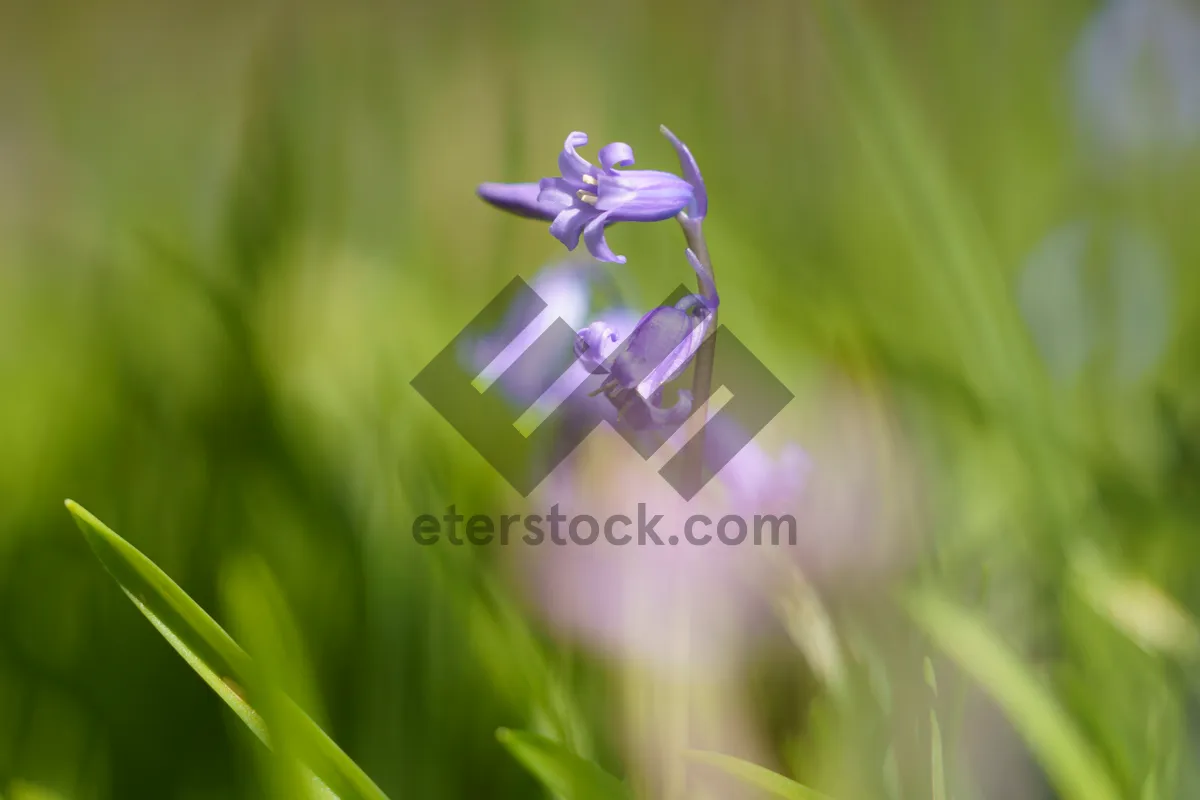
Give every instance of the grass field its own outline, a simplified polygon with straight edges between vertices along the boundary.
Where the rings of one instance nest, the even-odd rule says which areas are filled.
[[[1192,0],[911,0],[515,2],[0,2],[0,798],[506,798],[736,800],[741,798],[1165,800],[1200,796],[1200,537],[1200,5]],[[603,425],[526,499],[409,384],[516,275],[537,286],[565,275],[576,328],[619,308],[639,315],[694,277],[674,222],[620,222],[606,233],[621,266],[567,251],[540,222],[505,214],[479,201],[476,185],[554,177],[565,136],[633,145],[639,169],[680,171],[662,124],[686,142],[703,173],[710,205],[703,224],[720,294],[720,321],[796,396],[754,441],[754,466],[730,468],[689,504]],[[798,521],[794,547],[632,547],[420,545],[412,531],[421,514],[544,514],[553,505],[599,517],[646,507],[672,525],[689,513],[789,513]]]

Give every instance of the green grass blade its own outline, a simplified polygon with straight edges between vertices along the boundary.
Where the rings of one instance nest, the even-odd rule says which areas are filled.
[[[632,795],[622,782],[595,764],[569,751],[561,745],[531,732],[500,729],[496,737],[515,757],[557,797],[567,800],[631,800]]]
[[[846,94],[861,140],[878,172],[879,183],[904,221],[929,290],[936,293],[940,312],[961,327],[962,340],[978,363],[969,367],[983,387],[1005,378],[1008,402],[1023,395],[1021,381],[1031,381],[1027,353],[1018,347],[1026,336],[1008,296],[1001,265],[974,206],[952,178],[944,159],[917,112],[909,90],[874,23],[855,1],[823,0],[814,7],[838,75],[846,81]]]
[[[806,787],[784,776],[756,764],[728,755],[706,751],[688,751],[688,757],[698,762],[713,766],[744,782],[785,800],[830,800],[828,796]]]
[[[136,606],[181,656],[263,742],[270,745],[270,735],[263,717],[247,699],[245,687],[250,686],[256,671],[248,656],[219,625],[168,576],[144,555],[76,502],[68,500],[66,505],[84,536],[101,562]],[[312,783],[315,795],[322,797],[340,797],[346,800],[387,800],[385,796],[351,759],[294,703],[289,703],[287,713],[289,734],[301,743],[307,766],[314,773]]]
[[[930,639],[980,685],[1004,711],[1063,796],[1077,800],[1119,800],[1121,795],[1112,778],[1076,726],[1047,689],[1038,682],[1028,669],[981,620],[935,593],[928,591],[908,596],[905,603],[909,614]]]
[[[947,794],[945,774],[945,760],[942,734],[936,705],[930,709],[931,751],[931,766],[932,788],[931,800],[947,800]],[[935,702],[939,699],[936,675],[932,662],[926,657],[924,664],[926,682],[930,689]]]

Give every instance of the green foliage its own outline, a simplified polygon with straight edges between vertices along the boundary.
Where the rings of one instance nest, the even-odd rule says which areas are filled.
[[[908,596],[906,605],[912,618],[926,635],[989,693],[1002,708],[1044,766],[1063,796],[1077,800],[1119,800],[1122,796],[1088,742],[1047,689],[1041,685],[1015,655],[1009,651],[984,623],[931,590]]]
[[[0,14],[0,790],[5,798],[295,798],[321,782],[340,797],[486,798],[527,800],[548,789],[620,796],[688,747],[749,756],[836,798],[968,800],[1012,795],[1167,800],[1200,796],[1192,707],[1200,694],[1200,493],[1200,228],[1200,146],[1125,156],[1089,145],[1099,132],[1079,113],[1084,31],[1130,3],[961,0],[714,2],[289,3],[9,3]],[[408,531],[419,513],[546,513],[512,492],[408,384],[499,288],[567,255],[541,224],[502,216],[472,195],[478,181],[540,179],[571,129],[634,145],[640,169],[674,169],[674,155],[656,131],[664,122],[690,145],[709,183],[708,233],[727,325],[797,396],[759,441],[770,451],[790,439],[812,456],[796,561],[812,591],[802,598],[755,597],[781,618],[747,625],[723,653],[739,671],[653,677],[695,704],[662,724],[703,729],[704,738],[656,749],[659,693],[639,689],[649,667],[586,630],[567,631],[528,564],[547,551],[415,545]],[[630,256],[603,302],[641,307],[674,288],[686,270],[677,233],[668,223],[611,227],[613,249]],[[1156,49],[1147,46],[1129,75],[1135,120],[1149,128],[1190,107],[1198,68],[1179,60],[1192,83],[1154,90]],[[120,598],[59,509],[63,493],[82,498],[131,542],[71,506],[89,544],[154,627],[269,749],[253,741]],[[686,766],[804,797],[787,778],[711,753]],[[1120,104],[1125,81],[1104,79],[1092,98]],[[587,484],[611,484],[599,459],[586,465]],[[354,752],[360,771],[320,730]]]
[[[558,744],[542,736],[530,732],[499,729],[496,738],[555,796],[567,800],[629,800],[632,796],[627,788],[617,779],[593,763],[581,758]]]
[[[758,765],[724,754],[699,751],[690,752],[688,756],[698,762],[716,767],[727,773],[740,779],[747,784],[768,792],[773,796],[787,800],[830,800],[827,796],[806,787],[786,777]]]
[[[138,551],[77,503],[67,500],[67,507],[92,549],[126,595],[182,657],[268,747],[282,739],[311,773],[307,776],[315,795],[366,800],[385,800],[385,796],[345,753],[299,708],[263,680],[262,674],[241,648],[179,586]],[[270,590],[261,584],[262,576],[238,571],[231,591],[242,612],[263,607],[255,603],[240,604],[247,594]],[[260,702],[270,711],[264,716],[254,706]],[[271,650],[269,657],[275,664],[280,651]],[[265,625],[257,630],[266,633],[272,626]]]

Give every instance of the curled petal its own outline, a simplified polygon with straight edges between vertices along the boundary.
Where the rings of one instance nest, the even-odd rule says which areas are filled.
[[[692,317],[698,320],[703,319],[712,313],[713,310],[703,296],[696,294],[691,294],[683,297],[676,303],[675,308],[687,313],[689,317]]]
[[[576,183],[582,183],[584,175],[590,175],[593,170],[592,165],[580,156],[575,148],[587,144],[588,140],[586,133],[576,131],[569,134],[565,141],[563,150],[559,156],[558,163],[562,177],[567,180]]]
[[[584,229],[583,236],[587,248],[592,255],[599,260],[622,264],[626,261],[625,256],[618,256],[613,253],[607,244],[604,233],[604,228],[612,212],[603,212],[589,221]]]
[[[529,183],[482,183],[477,188],[477,194],[481,199],[498,208],[521,216],[549,221],[553,219],[562,208],[553,203],[542,202],[540,198],[541,192],[539,184]]]
[[[634,165],[634,157],[632,147],[626,143],[616,142],[607,145],[599,151],[599,159],[602,167],[606,172],[613,173],[616,167],[628,167]]]
[[[660,425],[673,425],[685,421],[690,415],[694,404],[692,392],[687,389],[683,389],[678,392],[677,401],[672,407],[664,408],[657,404],[650,404],[650,413],[653,424]]]
[[[703,219],[707,213],[707,192],[698,165],[686,145],[682,142],[663,124],[659,129],[671,143],[675,149],[680,160],[681,170],[686,181],[691,184],[695,192],[695,198],[688,211],[688,216],[697,220]]]
[[[582,364],[594,373],[616,348],[620,338],[614,328],[601,321],[591,323],[588,327],[578,331],[575,346],[575,354]]]
[[[619,306],[604,309],[597,315],[597,319],[603,320],[606,326],[610,327],[617,338],[617,345],[623,343],[637,326],[642,314],[632,309]]]
[[[562,243],[569,250],[574,250],[578,243],[581,231],[588,222],[590,214],[582,208],[572,207],[561,211],[555,218],[550,227],[550,233]]]

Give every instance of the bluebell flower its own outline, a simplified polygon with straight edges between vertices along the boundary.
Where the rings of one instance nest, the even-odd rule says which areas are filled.
[[[634,164],[633,148],[622,142],[610,143],[599,150],[599,167],[580,156],[577,149],[588,142],[587,134],[580,132],[569,133],[558,159],[559,176],[543,178],[538,184],[522,183],[513,184],[485,183],[477,187],[480,197],[499,208],[522,216],[551,221],[550,232],[571,251],[577,246],[581,235],[589,252],[600,261],[624,263],[626,259],[613,253],[605,239],[605,226],[618,222],[656,222],[683,215],[695,220],[703,219],[707,211],[707,195],[697,164],[686,146],[663,126],[662,131],[678,152],[683,178],[663,171],[626,169]]]
[[[590,371],[605,370],[609,373],[600,389],[628,422],[637,428],[679,424],[691,414],[694,398],[689,390],[679,390],[677,402],[668,408],[663,405],[665,387],[685,371],[710,331],[720,301],[711,277],[692,250],[688,249],[686,254],[690,264],[700,278],[703,294],[688,294],[673,306],[662,306],[649,310],[628,333],[607,321],[594,322],[577,333],[576,356]],[[621,342],[626,343],[613,358]]]

